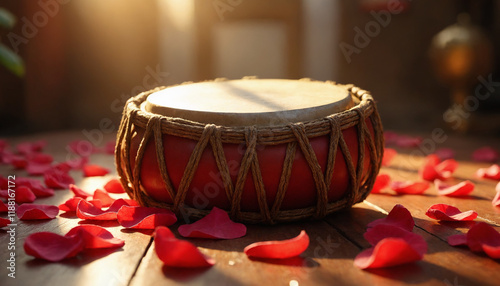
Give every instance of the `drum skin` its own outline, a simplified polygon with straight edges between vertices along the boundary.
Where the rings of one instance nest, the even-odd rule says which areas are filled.
[[[198,209],[204,209],[208,210],[215,206],[226,210],[230,210],[230,202],[227,197],[211,146],[207,145],[204,151],[186,196],[184,203],[188,206]],[[317,193],[312,173],[299,147],[297,146],[288,187],[280,208],[282,210],[290,210],[310,207],[316,204]],[[256,145],[257,156],[266,194],[268,207],[273,205],[278,188],[283,166],[287,144],[277,145]],[[174,188],[178,188],[186,166],[197,142],[193,140],[172,135],[163,134],[164,154],[167,171]],[[150,197],[159,202],[174,203],[167,190],[161,176],[153,137],[147,144],[140,169],[140,177],[141,185]],[[334,202],[342,198],[349,187],[349,176],[346,162],[339,146],[337,152],[328,198],[329,202]],[[233,184],[235,184],[241,161],[245,152],[245,144],[223,144],[224,151]],[[241,200],[241,211],[259,212],[259,206],[252,176],[251,168],[247,175]],[[325,170],[328,155],[329,137],[325,135],[309,139],[323,172]],[[358,160],[358,142],[357,127],[353,126],[342,131],[343,136],[347,145],[356,169]],[[130,147],[130,164],[134,166],[138,149],[145,130],[134,126]],[[364,163],[361,185],[366,181],[370,170],[370,155],[368,144],[365,142],[365,152]],[[373,139],[374,134],[373,127],[369,118],[365,121]]]

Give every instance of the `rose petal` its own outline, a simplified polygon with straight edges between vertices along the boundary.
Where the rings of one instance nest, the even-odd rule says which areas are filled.
[[[75,169],[74,170],[78,169],[82,169],[84,165],[85,165],[88,163],[89,159],[88,157],[77,157],[68,160],[64,162],[60,163],[60,168],[63,168],[68,171],[71,169]]]
[[[485,245],[492,247],[500,247],[500,234],[491,226],[483,222],[479,222],[470,228],[467,234],[467,244],[470,249],[475,252],[480,252],[484,250],[483,247]]]
[[[116,179],[110,179],[104,186],[104,188],[107,192],[112,193],[125,193],[125,191],[122,185],[121,184],[120,180]]]
[[[455,156],[455,152],[453,149],[449,148],[440,148],[435,151],[434,154],[439,157],[440,161],[441,160],[453,159]]]
[[[441,162],[438,156],[434,154],[430,154],[432,155],[427,156],[423,166],[419,172],[422,178],[427,181],[432,181],[436,179],[444,180],[450,178],[458,166],[458,163],[453,159],[448,159]]]
[[[8,208],[7,204],[6,204],[2,201],[0,201],[0,213],[8,212]]]
[[[381,268],[395,266],[420,260],[424,257],[414,249],[414,247],[403,239],[399,238],[385,238],[377,243],[377,245],[371,248],[365,250],[358,254],[354,260],[354,265],[359,268],[362,269]]]
[[[70,185],[75,183],[74,179],[67,173],[56,169],[51,169],[44,174],[44,181],[47,186],[56,189],[67,189],[71,186]]]
[[[496,186],[496,194],[492,201],[492,205],[495,206],[500,206],[500,181]]]
[[[391,184],[391,189],[398,193],[399,194],[421,194],[423,193],[429,188],[430,184],[426,181],[419,182],[407,181],[393,181]]]
[[[59,205],[59,210],[67,212],[76,211],[78,204],[84,198],[78,197],[73,197],[69,199],[64,203]]]
[[[394,226],[399,227],[408,231],[412,231],[415,225],[414,220],[411,214],[403,205],[397,204],[393,208],[385,218],[375,220],[368,224],[367,227],[374,227],[378,225],[390,225]]]
[[[116,200],[111,197],[110,197],[108,193],[102,190],[98,189],[97,188],[94,192],[93,196],[93,200],[100,200],[102,207],[108,207],[112,205],[112,203]]]
[[[82,157],[88,157],[92,154],[95,153],[95,147],[90,141],[84,140],[74,140],[68,144],[67,149],[68,149],[74,153]]]
[[[112,140],[105,143],[104,151],[105,153],[110,155],[114,155],[115,151],[116,140]]]
[[[92,195],[84,191],[80,188],[75,185],[71,184],[70,183],[69,188],[73,193],[74,193],[75,197],[80,197],[84,199],[86,199],[88,197],[92,196]]]
[[[10,164],[16,169],[25,169],[28,164],[28,160],[23,156],[17,155],[11,155],[9,159]]]
[[[39,258],[53,262],[76,256],[81,251],[84,249],[84,240],[79,236],[71,236],[67,237],[49,232],[40,232],[31,234],[25,239],[24,248],[26,254]]]
[[[19,204],[28,203],[29,203],[33,202],[36,198],[35,194],[33,193],[29,187],[23,186],[17,186],[15,190],[15,202]]]
[[[482,244],[483,251],[490,257],[494,259],[500,259],[500,246],[493,246],[485,244],[483,246]]]
[[[88,202],[84,200],[80,201],[77,207],[77,211],[76,212],[78,217],[82,219],[95,220],[116,220],[118,211],[124,205],[128,206],[128,204],[125,200],[121,199],[117,199],[107,210],[103,210]]]
[[[498,151],[488,146],[487,146],[477,149],[472,153],[471,157],[473,161],[482,162],[494,162],[498,161],[499,157],[499,155]]]
[[[26,203],[21,205],[17,208],[17,215],[20,220],[36,220],[53,219],[57,216],[59,212],[59,208],[56,206],[48,205],[30,204]]]
[[[381,190],[389,186],[390,182],[391,179],[389,175],[385,174],[379,174],[376,179],[372,188],[371,193],[376,194],[381,192]]]
[[[436,179],[434,183],[439,195],[450,196],[458,197],[459,196],[466,196],[468,195],[474,190],[475,186],[473,183],[467,180],[457,184],[453,185],[450,186],[445,184],[441,181]]]
[[[389,148],[384,148],[384,152],[382,162],[382,166],[389,166],[390,164],[397,154],[397,152],[395,149]]]
[[[487,168],[481,168],[476,171],[476,176],[480,178],[483,178],[495,180],[500,180],[500,166],[496,164],[494,164]]]
[[[77,226],[73,228],[65,235],[66,237],[75,236],[82,236],[84,243],[84,248],[89,249],[106,248],[121,247],[126,243],[122,240],[113,236],[112,233],[102,227],[95,225],[88,225],[83,225]]]
[[[417,252],[423,256],[427,251],[427,244],[421,235],[416,234],[412,232],[397,226],[380,224],[369,229],[365,232],[364,237],[372,246],[374,246],[384,239],[389,238],[399,238],[410,244]]]
[[[8,219],[4,218],[0,218],[0,228],[3,227],[7,226],[12,222]]]
[[[236,223],[231,220],[226,212],[216,207],[214,207],[209,214],[196,222],[188,225],[183,225],[179,226],[178,231],[181,236],[188,237],[208,238],[223,239],[233,239],[241,237],[246,234],[246,226],[240,223]]]
[[[54,167],[50,164],[43,164],[31,163],[30,161],[26,167],[26,169],[27,173],[31,176],[38,176],[43,175],[47,172],[51,171],[53,168]]]
[[[24,142],[17,145],[16,148],[19,153],[26,155],[33,153],[42,151],[42,150],[46,145],[47,144],[46,141],[42,140],[38,140],[40,141],[28,142]]]
[[[305,251],[309,245],[309,237],[306,232],[302,230],[299,235],[293,238],[285,240],[277,241],[266,241],[253,243],[244,248],[244,252],[247,256],[252,257],[258,258],[277,259],[282,259],[294,257],[299,255]]]
[[[448,236],[447,241],[450,246],[458,246],[467,245],[467,235],[465,234],[456,234],[458,235],[454,235]]]
[[[110,171],[110,170],[101,166],[94,164],[91,164],[83,166],[83,173],[85,177],[99,176],[103,176],[111,172]]]
[[[207,257],[198,250],[196,246],[187,241],[177,239],[167,227],[161,226],[156,229],[154,237],[155,251],[158,257],[166,266],[175,267],[191,268],[208,267],[213,266],[216,262],[212,259]]]
[[[118,211],[117,218],[120,225],[127,228],[140,229],[154,229],[159,226],[169,226],[173,224],[177,221],[175,214],[171,211],[167,209],[148,207],[124,206]]]
[[[19,186],[24,186],[29,187],[34,194],[35,194],[37,198],[40,197],[46,197],[54,195],[54,190],[49,188],[47,188],[38,180],[30,178],[18,177],[16,179],[16,185]]]
[[[457,208],[453,206],[444,204],[434,204],[426,211],[426,215],[431,218],[442,221],[471,221],[477,218],[478,213],[472,210],[462,212]]]
[[[417,136],[418,137],[414,137],[406,135],[399,135],[396,140],[396,142],[395,142],[397,146],[405,148],[411,148],[420,146],[420,145],[422,142],[422,138]]]

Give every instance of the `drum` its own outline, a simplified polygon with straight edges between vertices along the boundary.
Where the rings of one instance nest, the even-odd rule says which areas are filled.
[[[127,193],[142,205],[169,208],[179,215],[198,218],[204,216],[214,207],[225,209],[233,220],[250,223],[273,223],[323,217],[333,212],[363,201],[371,189],[380,168],[383,151],[382,125],[373,98],[368,92],[354,86],[319,81],[245,78],[240,80],[219,80],[157,88],[130,98],[125,107],[118,134],[116,149],[116,164],[119,177]]]

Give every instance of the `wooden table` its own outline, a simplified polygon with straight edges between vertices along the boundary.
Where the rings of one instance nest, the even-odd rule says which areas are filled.
[[[355,205],[352,209],[333,214],[323,220],[269,226],[249,225],[246,237],[233,240],[214,240],[188,239],[203,252],[216,260],[216,265],[207,269],[176,269],[163,266],[155,253],[150,232],[133,231],[125,230],[115,222],[101,223],[118,238],[125,239],[125,246],[119,249],[92,251],[86,251],[83,255],[57,263],[49,263],[26,255],[22,247],[25,237],[31,233],[41,231],[49,231],[62,234],[82,222],[78,218],[60,213],[56,219],[45,221],[19,221],[16,230],[16,279],[7,277],[7,245],[10,237],[5,230],[0,230],[0,285],[133,285],[276,285],[496,285],[500,284],[500,266],[498,262],[482,254],[471,253],[467,248],[450,247],[446,241],[447,236],[466,232],[470,223],[439,223],[424,216],[427,208],[436,203],[444,203],[453,205],[464,211],[472,209],[479,213],[478,221],[485,221],[500,229],[500,208],[492,207],[491,200],[495,194],[496,182],[475,178],[473,173],[480,167],[488,167],[488,163],[474,163],[469,160],[471,151],[485,145],[500,147],[500,139],[477,139],[451,136],[436,147],[451,147],[457,151],[456,157],[460,164],[455,176],[458,180],[469,179],[477,184],[471,198],[454,198],[437,196],[435,189],[429,189],[425,195],[399,196],[387,194],[370,195],[365,202]],[[429,250],[422,261],[392,268],[364,271],[353,266],[353,257],[370,246],[363,237],[367,223],[383,217],[398,203],[409,209],[415,219],[416,227],[414,232],[423,236],[429,245]],[[296,236],[304,228],[311,238],[309,249],[299,257],[275,262],[251,260],[241,251],[250,243],[263,240],[286,239]],[[64,161],[69,154],[65,147],[68,142],[77,139],[84,139],[82,132],[65,132],[13,138],[8,139],[11,144],[27,140],[45,139],[49,142],[44,152],[54,155],[56,161]],[[422,157],[411,155],[412,151],[419,154],[422,149],[402,150],[390,166],[381,169],[395,180],[418,179],[417,171],[423,161]],[[77,185],[89,192],[101,186],[116,173],[102,177],[83,178],[81,172],[71,171]],[[37,199],[36,203],[58,205],[73,195],[67,190],[60,190],[53,197]],[[94,154],[89,161],[114,169],[113,156],[104,154]],[[14,171],[11,166],[1,165],[0,170],[2,175],[26,176],[25,171]],[[433,142],[430,134],[421,134],[428,142]],[[176,232],[177,224],[170,228]]]

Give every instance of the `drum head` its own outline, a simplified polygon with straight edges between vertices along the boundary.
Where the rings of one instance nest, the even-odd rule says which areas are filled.
[[[153,113],[171,117],[177,117],[206,124],[210,123],[225,126],[268,126],[281,125],[293,122],[303,122],[322,118],[332,114],[344,111],[354,106],[353,98],[348,90],[337,85],[323,82],[274,79],[246,79],[242,80],[214,81],[180,85],[166,88],[150,95],[142,106],[143,110]]]

